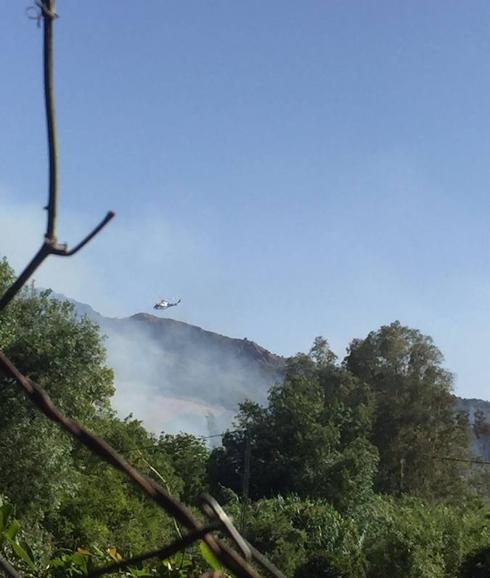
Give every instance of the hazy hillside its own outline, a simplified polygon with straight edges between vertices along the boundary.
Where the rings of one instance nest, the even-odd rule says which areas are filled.
[[[74,302],[78,313],[87,315],[99,324],[107,338],[108,362],[115,369],[117,390],[114,406],[123,414],[132,413],[143,420],[149,428],[155,431],[175,432],[183,430],[202,435],[211,435],[221,432],[230,425],[239,402],[246,398],[265,403],[268,388],[283,378],[286,359],[271,353],[252,341],[223,336],[186,323],[144,313],[121,319],[103,317],[87,305]],[[472,424],[476,410],[482,410],[490,423],[490,401],[458,398],[458,408],[468,412]],[[485,435],[475,436],[473,448],[476,453],[490,460],[490,437]]]
[[[490,425],[490,402],[477,399],[472,399],[458,398],[458,407],[468,413],[471,422],[474,423],[475,414],[479,409],[485,416]],[[485,460],[490,461],[490,436],[483,434],[480,432],[475,431],[475,435],[473,441],[473,451],[478,455],[482,456]]]
[[[265,402],[269,387],[283,378],[286,359],[273,354],[250,340],[230,338],[172,319],[141,313],[121,319],[103,317],[87,305],[74,302],[78,313],[86,315],[99,324],[107,338],[106,343],[109,365],[115,369],[117,390],[115,401],[116,408],[124,414],[132,413],[137,417],[143,419],[148,427],[157,432],[162,430],[173,432],[183,430],[202,435],[213,435],[222,431],[230,425],[239,402],[247,398],[260,402]]]

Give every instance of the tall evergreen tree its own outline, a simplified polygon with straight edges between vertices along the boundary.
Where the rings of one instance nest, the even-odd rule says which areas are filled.
[[[463,476],[466,465],[462,462],[449,461],[442,458],[453,457],[464,458],[468,451],[469,429],[466,415],[456,410],[453,390],[453,375],[442,367],[443,357],[431,338],[422,334],[417,330],[402,326],[398,321],[370,333],[366,338],[353,340],[343,365],[358,378],[368,384],[375,397],[376,409],[371,440],[379,450],[380,460],[377,482],[378,491],[394,493],[409,493],[421,496],[441,498],[460,495],[464,487]]]

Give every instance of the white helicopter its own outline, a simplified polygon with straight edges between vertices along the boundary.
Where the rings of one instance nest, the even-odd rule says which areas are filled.
[[[166,298],[162,298],[160,301],[153,306],[153,309],[158,310],[165,310],[171,307],[177,306],[181,303],[181,299],[176,300],[178,301],[173,302],[170,300]]]

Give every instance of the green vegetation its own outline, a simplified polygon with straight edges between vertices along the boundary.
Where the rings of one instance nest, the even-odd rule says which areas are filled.
[[[86,319],[76,319],[72,307],[30,287],[0,317],[0,346],[27,375],[42,383],[62,410],[103,436],[135,466],[194,508],[198,494],[207,489],[218,496],[247,538],[288,575],[295,578],[437,578],[490,576],[490,516],[488,470],[472,470],[469,463],[446,461],[440,457],[469,457],[469,429],[466,415],[456,412],[452,390],[452,376],[442,367],[442,356],[431,339],[396,322],[369,334],[364,340],[353,340],[345,360],[338,361],[325,340],[317,337],[310,352],[290,358],[284,383],[271,387],[266,408],[247,400],[241,403],[233,429],[225,434],[222,446],[210,451],[202,441],[188,434],[153,436],[134,418],[120,419],[111,408],[110,399],[114,389],[112,372],[106,365],[103,343],[96,326]],[[28,576],[82,576],[93,567],[164,545],[180,535],[174,522],[134,489],[122,476],[75,443],[28,404],[12,383],[0,376],[0,553]],[[167,561],[156,561],[124,571],[123,576],[195,577],[207,568],[205,559],[197,546]],[[0,290],[12,280],[13,273],[5,261],[0,262]],[[488,425],[480,414],[475,425],[480,435],[488,435]]]
[[[250,402],[241,403],[235,431],[224,436],[223,447],[213,451],[210,462],[210,476],[213,483],[223,485],[239,491],[243,473],[243,460],[246,442],[251,446],[251,471],[250,496],[254,499],[294,493],[303,497],[323,497],[344,511],[357,502],[367,500],[371,495],[378,459],[377,448],[369,441],[373,410],[373,401],[369,389],[345,369],[335,364],[335,358],[324,340],[317,339],[310,355],[298,355],[290,360],[284,383],[271,388],[268,407],[264,408]]]
[[[368,385],[375,398],[376,409],[373,425],[372,441],[379,450],[380,460],[376,484],[378,491],[390,493],[404,493],[436,499],[455,497],[464,492],[463,483],[464,465],[433,459],[442,456],[456,456],[463,458],[467,455],[469,429],[466,416],[455,411],[452,390],[452,375],[441,366],[442,355],[430,338],[395,322],[369,334],[365,340],[353,340],[344,363],[346,368]]]

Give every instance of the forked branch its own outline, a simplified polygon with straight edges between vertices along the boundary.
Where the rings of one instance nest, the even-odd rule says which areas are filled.
[[[139,487],[153,500],[190,531],[199,530],[201,526],[186,507],[167,493],[162,487],[153,480],[145,476],[132,466],[103,439],[93,434],[82,425],[64,415],[54,404],[46,391],[39,385],[22,374],[4,353],[0,350],[0,370],[9,378],[13,379],[36,407],[40,410],[51,420],[60,425],[76,439],[94,453],[130,478]],[[204,540],[217,558],[239,578],[259,578],[254,569],[237,553],[210,535],[205,535]]]
[[[44,95],[47,130],[49,165],[49,186],[47,210],[47,221],[45,238],[39,250],[15,281],[0,299],[0,311],[4,309],[21,289],[37,269],[50,254],[65,257],[72,256],[87,244],[94,236],[100,232],[115,215],[112,211],[108,212],[104,219],[81,241],[73,249],[68,249],[67,245],[58,243],[56,233],[59,182],[58,153],[54,91],[53,36],[53,24],[57,16],[55,9],[55,0],[37,0],[36,5],[39,11],[37,17],[43,22],[44,36],[43,61],[44,75]]]
[[[143,554],[134,559],[118,563],[117,569],[157,556],[168,556],[201,537],[219,561],[238,578],[260,578],[248,561],[252,558],[277,578],[285,578],[276,568],[242,538],[216,502],[210,497],[204,499],[204,512],[209,519],[209,525],[202,526],[184,505],[175,499],[153,480],[144,475],[124,460],[107,442],[91,433],[82,425],[64,415],[54,404],[45,390],[22,373],[4,353],[0,350],[0,371],[19,386],[34,405],[50,419],[58,424],[95,454],[130,478],[141,490],[188,530],[188,534],[165,548]],[[38,9],[37,18],[43,22],[44,30],[44,83],[49,155],[49,191],[46,235],[40,248],[23,271],[0,299],[0,312],[8,305],[36,270],[49,255],[72,256],[85,246],[115,215],[111,212],[81,241],[71,249],[56,240],[56,222],[58,195],[58,153],[57,149],[53,81],[53,22],[56,17],[54,0],[34,0]],[[241,555],[209,533],[217,527],[240,549]],[[0,555],[0,570],[12,578],[23,577]],[[112,566],[94,570],[93,576],[99,576],[116,568]]]

